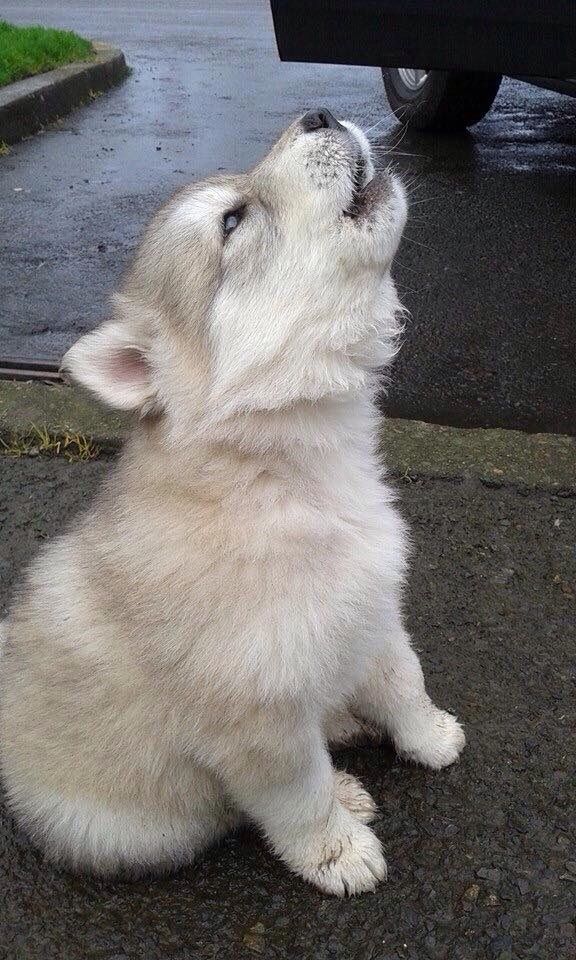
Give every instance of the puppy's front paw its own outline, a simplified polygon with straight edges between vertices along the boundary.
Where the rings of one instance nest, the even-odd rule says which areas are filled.
[[[375,801],[355,777],[342,771],[335,770],[334,775],[336,796],[345,808],[363,823],[369,823],[376,817],[377,807]]]
[[[463,729],[455,716],[429,703],[425,709],[412,715],[405,728],[397,732],[395,738],[395,745],[398,752],[404,759],[435,769],[440,769],[455,762],[464,748],[466,740]]]
[[[387,869],[380,842],[369,828],[342,809],[338,831],[330,830],[319,846],[318,851],[304,867],[301,872],[303,877],[325,893],[342,897],[355,895],[364,892],[373,891],[378,883],[386,878]]]

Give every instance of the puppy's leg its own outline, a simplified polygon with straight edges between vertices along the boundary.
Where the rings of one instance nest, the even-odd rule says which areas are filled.
[[[20,824],[42,848],[52,862],[65,867],[105,875],[123,871],[133,875],[151,871],[165,871],[192,861],[210,845],[239,825],[242,816],[230,805],[214,775],[187,763],[159,764],[163,780],[156,791],[150,789],[147,804],[138,796],[140,783],[134,778],[134,796],[130,802],[129,793],[117,799],[112,793],[109,798],[77,796],[71,788],[69,796],[63,796],[18,777],[18,769],[11,770],[5,781],[9,804]],[[156,803],[152,798],[156,792]]]
[[[409,760],[435,769],[439,769],[454,762],[465,745],[465,737],[461,726],[453,715],[435,706],[426,692],[423,672],[419,659],[403,626],[398,605],[386,628],[386,637],[380,657],[374,662],[366,679],[357,691],[352,707],[354,712],[385,729],[392,739],[399,754]]]
[[[203,761],[211,765],[218,774],[236,805],[261,826],[275,851],[291,869],[327,893],[342,896],[372,890],[386,875],[386,866],[379,841],[365,823],[339,800],[337,790],[338,784],[321,731],[302,710],[292,711],[290,716],[270,708],[237,725],[212,731],[204,740]],[[367,817],[368,801],[364,800],[362,813]]]
[[[369,741],[381,739],[381,732],[377,727],[354,715],[350,710],[344,710],[328,714],[324,722],[323,728],[329,747],[334,748],[347,746]]]

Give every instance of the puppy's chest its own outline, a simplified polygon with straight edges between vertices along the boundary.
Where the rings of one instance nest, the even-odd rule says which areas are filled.
[[[301,612],[320,627],[311,644],[326,642],[332,649],[322,652],[330,658],[341,653],[344,659],[356,656],[370,641],[374,622],[382,605],[383,594],[387,591],[389,576],[402,561],[402,540],[397,531],[394,510],[382,500],[381,490],[376,497],[373,490],[367,490],[364,496],[326,498],[324,502],[295,501],[277,514],[262,521],[264,528],[252,548],[263,552],[254,556],[256,567],[266,571],[266,582],[271,588],[271,600],[276,589],[285,600],[287,617],[297,618]],[[343,643],[342,652],[336,649],[341,639]]]
[[[374,650],[385,596],[388,590],[390,567],[401,552],[393,512],[382,489],[331,491],[327,486],[324,496],[281,496],[270,502],[238,501],[234,510],[214,512],[211,522],[199,525],[203,539],[187,538],[178,549],[163,550],[172,574],[163,576],[161,591],[146,590],[154,598],[166,591],[166,607],[170,618],[171,652],[195,687],[203,685],[209,675],[240,693],[247,687],[268,696],[281,690],[305,693],[319,698],[349,689]]]

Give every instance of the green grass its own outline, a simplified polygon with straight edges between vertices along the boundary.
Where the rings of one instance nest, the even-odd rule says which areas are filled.
[[[19,27],[0,20],[0,87],[26,77],[47,71],[68,63],[89,58],[93,52],[92,43],[71,32],[46,28],[39,26]]]
[[[19,458],[23,456],[46,456],[51,457],[62,456],[71,462],[94,459],[100,452],[98,447],[87,437],[78,433],[63,432],[58,434],[52,434],[45,426],[39,427],[31,425],[29,430],[24,433],[13,431],[4,436],[0,435],[0,454]]]

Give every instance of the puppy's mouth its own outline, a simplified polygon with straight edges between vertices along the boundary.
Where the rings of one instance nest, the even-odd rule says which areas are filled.
[[[356,156],[352,172],[352,194],[350,202],[343,212],[344,215],[353,219],[358,219],[367,208],[367,188],[372,181],[367,179],[367,161],[363,154],[359,151]]]

